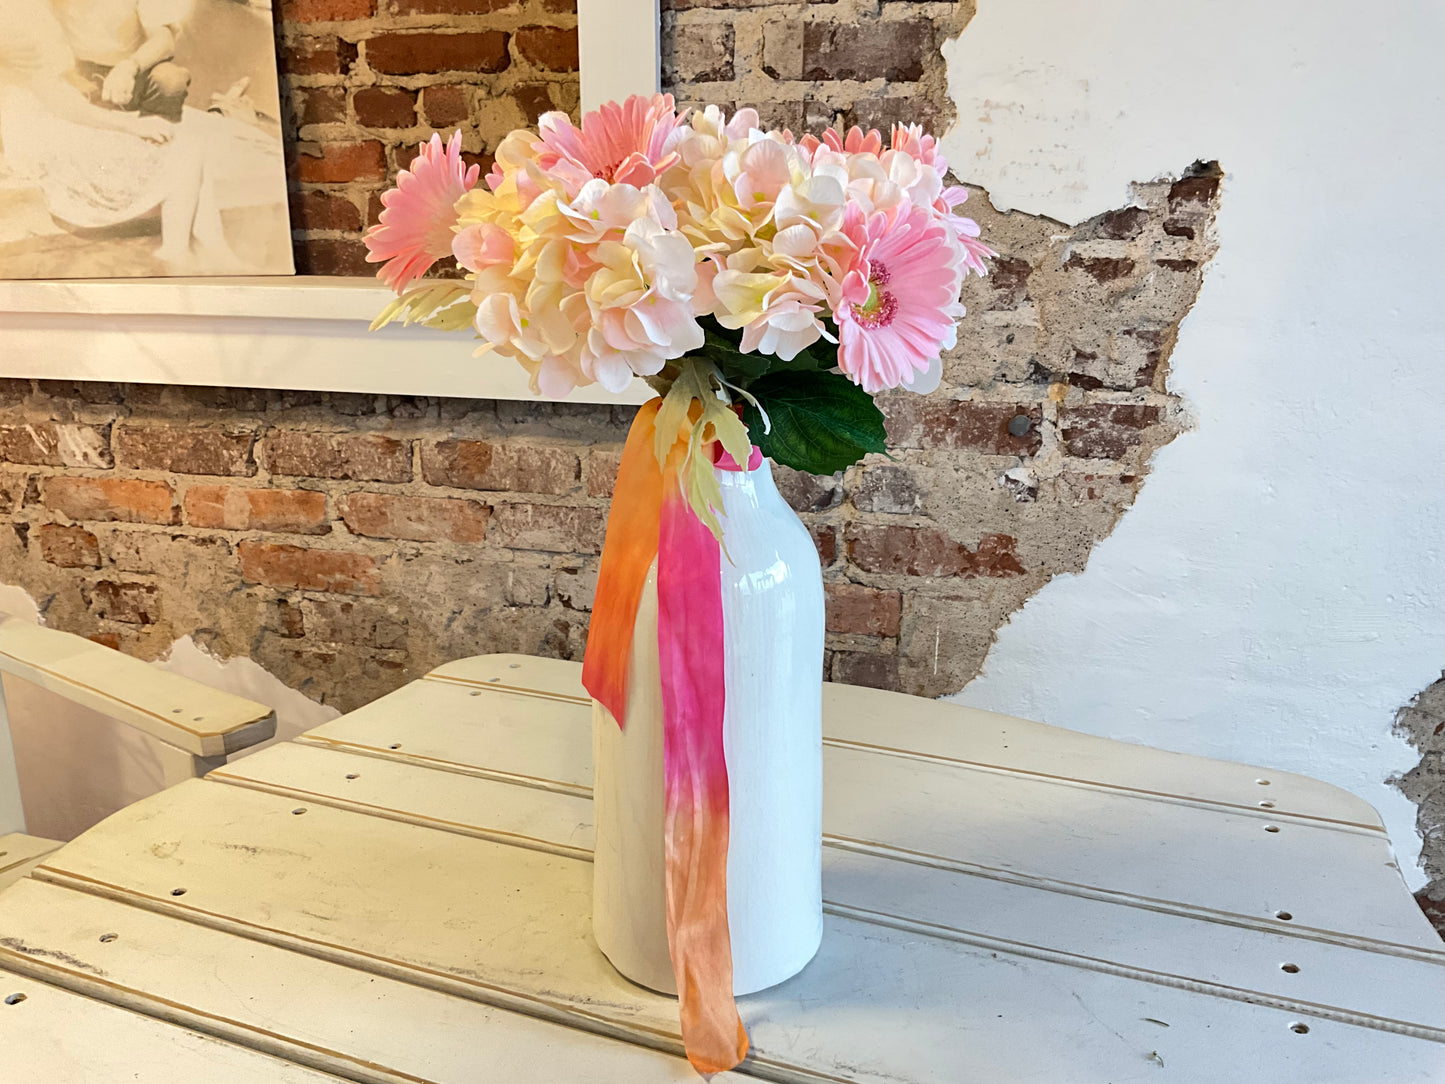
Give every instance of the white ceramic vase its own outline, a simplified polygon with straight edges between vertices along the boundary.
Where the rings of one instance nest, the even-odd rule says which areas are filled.
[[[810,534],[776,490],[767,459],[753,471],[716,469],[724,500],[722,576],[726,700],[724,738],[730,800],[727,894],[735,995],[744,995],[774,986],[800,971],[816,953],[822,936],[821,875],[821,709],[824,603],[819,560]],[[645,987],[676,994],[667,940],[664,869],[663,727],[657,632],[657,583],[654,563],[639,603],[630,664],[628,705],[623,729],[595,702],[593,713],[595,851],[593,925],[597,943],[620,973]]]

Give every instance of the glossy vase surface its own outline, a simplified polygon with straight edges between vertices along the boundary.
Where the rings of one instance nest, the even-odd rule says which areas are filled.
[[[716,469],[724,503],[722,573],[725,690],[724,743],[729,789],[728,908],[735,995],[769,988],[799,972],[816,953],[822,934],[821,875],[821,697],[824,620],[821,572],[812,536],[777,491],[766,459],[755,470]],[[593,712],[595,853],[593,926],[598,945],[621,974],[648,988],[676,993],[667,940],[664,868],[663,723],[658,654],[656,567],[654,563],[638,609],[630,665],[626,718],[622,728],[596,703]]]

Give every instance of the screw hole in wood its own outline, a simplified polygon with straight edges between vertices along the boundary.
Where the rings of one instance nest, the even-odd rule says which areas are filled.
[[[1299,966],[1293,963],[1285,963],[1281,965],[1281,970],[1290,974],[1297,974],[1300,970]]]
[[[14,1005],[27,1000],[27,995],[23,993],[14,993],[3,998],[6,1005]]]
[[[359,778],[359,773],[349,773],[345,775],[345,779],[350,780],[354,780]]]
[[[388,746],[389,749],[396,750],[402,748],[401,743],[393,743]]]
[[[307,812],[307,807],[297,807],[291,811],[293,815],[301,815]]]
[[[1270,781],[1267,779],[1261,779],[1263,778],[1255,780],[1258,785],[1265,786],[1270,785]]]
[[[115,933],[107,933],[99,936],[99,941],[103,943],[110,943],[116,941],[119,936]]]
[[[1283,921],[1290,921],[1293,917],[1292,913],[1285,911],[1276,911],[1275,917]]]
[[[1258,803],[1259,807],[1266,808],[1275,808],[1275,802],[1266,800]]]
[[[1265,831],[1269,833],[1278,833],[1281,829],[1275,825],[1266,825],[1264,828]]]
[[[1311,1029],[1304,1023],[1297,1022],[1290,1025],[1290,1030],[1296,1034],[1307,1034]]]
[[[177,897],[181,896],[185,894],[187,890],[184,888],[176,888],[171,891],[171,895]]]

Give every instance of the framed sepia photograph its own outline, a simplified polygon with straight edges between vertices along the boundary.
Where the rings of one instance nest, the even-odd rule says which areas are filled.
[[[293,274],[270,0],[0,0],[0,279],[94,278]]]

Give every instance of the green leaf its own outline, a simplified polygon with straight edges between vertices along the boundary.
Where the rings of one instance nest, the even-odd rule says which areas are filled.
[[[752,383],[748,390],[761,404],[772,425],[767,433],[760,410],[750,402],[744,406],[744,420],[754,443],[773,461],[813,474],[830,475],[853,464],[870,452],[887,452],[883,416],[870,395],[843,375],[829,372],[782,372],[766,374]]]
[[[746,388],[754,381],[767,374],[788,371],[818,372],[836,367],[836,345],[821,339],[797,354],[792,360],[785,361],[772,354],[758,352],[746,353],[741,351],[742,329],[725,329],[709,316],[699,320],[705,334],[705,345],[694,354],[714,364],[730,383]]]

